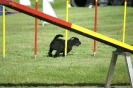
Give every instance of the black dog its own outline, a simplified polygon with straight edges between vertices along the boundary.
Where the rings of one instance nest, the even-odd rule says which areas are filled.
[[[52,41],[50,45],[50,48],[48,54],[49,57],[52,57],[52,51],[55,50],[56,50],[56,52],[54,56],[55,57],[56,57],[60,56],[60,52],[61,54],[62,52],[64,57],[65,42],[66,41],[58,37],[63,37],[63,35],[59,34],[57,35],[56,35],[54,39]],[[72,49],[73,46],[76,45],[74,46],[79,46],[81,43],[78,38],[74,37],[70,38],[67,42],[67,53],[69,53]]]

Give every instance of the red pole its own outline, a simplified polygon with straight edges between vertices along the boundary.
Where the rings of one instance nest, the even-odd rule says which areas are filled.
[[[37,54],[37,42],[38,30],[38,20],[39,19],[35,18],[35,31],[34,38],[35,36],[34,41],[34,54],[36,60]],[[38,0],[36,0],[36,4],[35,9],[38,10]]]
[[[98,9],[97,11],[98,7],[98,3],[97,0],[95,0],[95,12],[94,25],[94,32],[98,31],[97,30],[97,13]],[[96,40],[94,40],[94,49],[93,54],[95,57],[96,51]]]

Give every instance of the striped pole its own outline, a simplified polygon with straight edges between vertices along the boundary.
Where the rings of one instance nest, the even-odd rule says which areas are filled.
[[[95,0],[95,12],[94,25],[94,32],[98,31],[97,30],[97,18],[98,6],[98,2],[99,1]],[[94,49],[93,54],[95,57],[96,51],[96,40],[94,40]]]
[[[66,30],[65,33],[65,57],[67,54],[67,46],[68,34],[68,30]],[[66,1],[66,22],[68,22],[68,5],[69,1],[67,0]]]
[[[124,0],[124,18],[123,27],[122,38],[122,42],[125,42],[125,37],[126,25],[126,10],[127,4],[127,0]]]
[[[5,6],[3,6],[3,17],[2,18],[3,22],[2,20],[3,24],[3,34],[2,32],[3,36],[2,41],[3,47],[3,51],[2,49],[3,53],[3,59],[5,59],[6,47],[5,43],[6,44],[5,38],[6,40],[5,34],[6,36],[5,26],[6,28],[5,23],[6,23],[5,20],[6,19],[5,16],[6,18],[5,13]]]
[[[38,31],[38,20],[39,19],[35,18],[35,31],[34,38],[35,36],[34,41],[34,54],[36,60],[37,54],[37,43]],[[36,0],[36,4],[35,9],[38,10],[38,0]]]

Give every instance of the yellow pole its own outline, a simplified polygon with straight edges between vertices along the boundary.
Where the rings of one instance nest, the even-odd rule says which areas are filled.
[[[124,16],[123,29],[122,38],[122,42],[125,42],[125,32],[126,28],[125,30],[126,26],[126,13],[127,1],[125,0],[124,5]]]
[[[65,33],[65,57],[67,54],[67,46],[68,34],[68,30],[66,30]],[[66,1],[66,20],[68,23],[68,5],[69,1],[67,0]]]
[[[3,23],[3,34],[2,32],[3,36],[2,40],[3,48],[2,52],[3,50],[3,59],[5,59],[5,50],[6,52],[5,47],[6,42],[5,39],[5,33],[6,35],[5,30],[5,6],[3,6],[3,15],[2,19]]]

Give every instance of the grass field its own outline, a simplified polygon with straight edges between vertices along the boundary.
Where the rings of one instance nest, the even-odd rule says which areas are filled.
[[[42,26],[42,22],[43,21],[39,20],[38,29],[38,52],[37,59],[34,59],[34,18],[29,16],[22,13],[16,13],[18,14],[7,15],[6,18],[6,59],[2,59],[2,49],[0,51],[0,58],[1,56],[0,65],[0,87],[41,87],[63,87],[63,88],[67,86],[72,87],[77,87],[100,86],[104,86],[112,54],[112,51],[115,51],[116,49],[110,46],[104,44],[100,42],[97,42],[97,49],[96,56],[93,56],[93,40],[80,35],[69,31],[69,38],[73,36],[78,37],[82,43],[80,47],[73,47],[73,50],[65,58],[63,57],[55,58],[47,57],[47,53],[49,49],[49,45],[51,41],[56,34],[65,34],[65,29],[49,24]],[[122,41],[123,15],[123,6],[99,6],[98,11],[98,23],[97,28],[98,26],[97,32],[116,39]],[[94,8],[90,9],[86,7],[74,7],[69,9],[69,21],[89,29],[92,30],[94,29]],[[115,70],[112,80],[112,85],[129,85],[129,80],[127,72],[126,67],[125,61],[123,56],[119,56],[118,59]],[[126,35],[125,42],[129,44],[133,44],[132,39],[133,41],[133,31],[132,27],[133,19],[133,7],[127,7]],[[58,17],[65,20],[65,1],[56,0],[52,5]],[[41,2],[39,2],[39,10],[41,11],[42,7],[41,6]],[[0,20],[0,28],[2,31],[2,21]],[[2,32],[1,30],[0,35],[1,40],[2,40]],[[0,42],[0,47],[2,48],[2,41]],[[32,9],[34,6],[34,2],[32,2]],[[132,54],[130,58],[133,58]],[[2,18],[0,15],[0,19]]]

